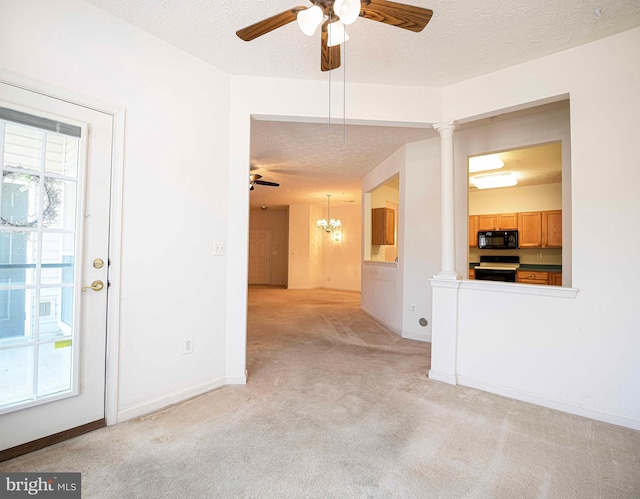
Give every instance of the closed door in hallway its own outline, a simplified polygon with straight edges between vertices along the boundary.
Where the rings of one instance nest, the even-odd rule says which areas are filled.
[[[270,229],[253,229],[249,231],[249,269],[248,284],[270,284]]]

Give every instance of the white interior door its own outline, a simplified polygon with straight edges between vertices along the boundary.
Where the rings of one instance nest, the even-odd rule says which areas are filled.
[[[270,284],[270,229],[251,229],[249,232],[249,261],[248,284]]]
[[[108,280],[109,214],[113,116],[0,82],[0,142],[2,177],[0,196],[0,426],[0,451],[79,427],[104,424],[105,408],[106,323]],[[94,289],[81,290],[94,282]]]

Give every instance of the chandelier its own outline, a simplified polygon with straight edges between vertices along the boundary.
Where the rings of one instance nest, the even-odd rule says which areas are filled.
[[[341,221],[330,218],[330,200],[331,194],[327,194],[328,202],[327,200],[328,205],[327,214],[327,219],[319,219],[316,224],[317,228],[329,233],[338,229],[342,226]]]

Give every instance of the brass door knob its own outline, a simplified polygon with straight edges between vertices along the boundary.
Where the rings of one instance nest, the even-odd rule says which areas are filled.
[[[96,280],[92,282],[90,286],[84,287],[82,288],[82,292],[86,292],[87,289],[92,289],[90,290],[98,291],[102,290],[104,286],[103,282],[99,280]]]

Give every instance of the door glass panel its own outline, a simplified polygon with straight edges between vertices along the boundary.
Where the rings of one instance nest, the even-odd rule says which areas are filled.
[[[22,228],[35,227],[37,223],[40,176],[14,171],[3,170],[1,199],[0,222],[2,225]]]
[[[0,369],[0,385],[3,389],[0,392],[0,406],[3,406],[29,400],[32,398],[33,388],[33,357],[34,349],[32,345],[28,347],[21,347],[8,350],[0,350],[0,365],[2,365],[2,369]]]
[[[43,133],[37,128],[5,121],[3,164],[6,167],[40,171],[41,167]]]
[[[72,344],[72,340],[59,340],[59,341],[40,345],[38,355],[38,396],[45,396],[71,390],[71,376]]]
[[[73,319],[78,209],[78,183],[80,138],[0,119],[0,145],[2,149],[2,188],[0,192],[0,343],[0,413],[11,410],[75,393],[73,382],[75,356]]]
[[[35,280],[37,231],[7,230],[0,227],[0,285],[8,286],[9,285],[34,284]]]

